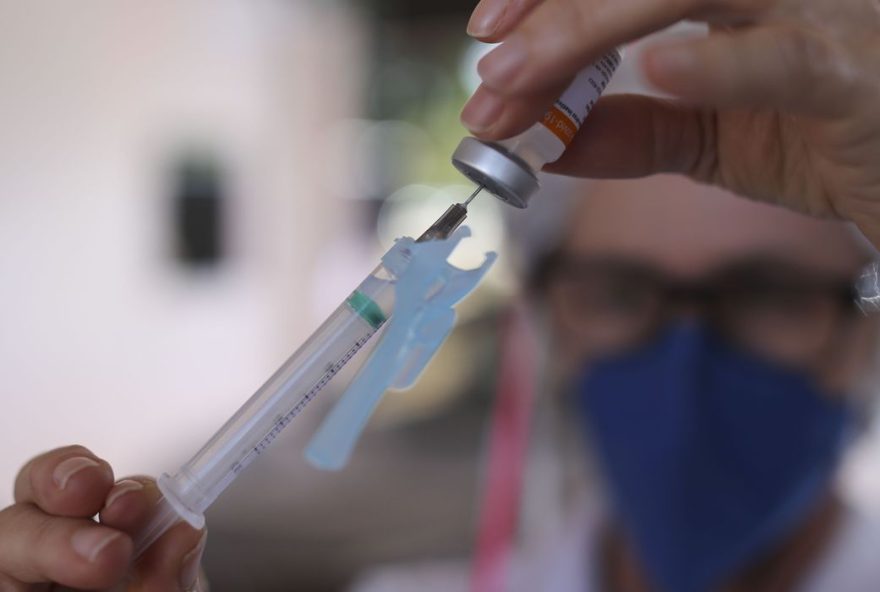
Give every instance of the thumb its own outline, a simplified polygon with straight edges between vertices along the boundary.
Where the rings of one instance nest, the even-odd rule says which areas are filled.
[[[697,109],[671,101],[639,95],[612,95],[601,98],[560,160],[546,167],[548,172],[572,176],[596,178],[633,178],[659,173],[682,173],[705,182],[714,181],[717,171],[716,127],[714,111]]]

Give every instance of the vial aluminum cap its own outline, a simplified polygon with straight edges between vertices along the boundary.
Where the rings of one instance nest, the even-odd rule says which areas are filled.
[[[498,198],[510,205],[523,209],[527,207],[530,199],[539,187],[537,177],[522,160],[498,145],[484,142],[472,137],[465,137],[452,155],[452,163],[462,173],[476,184],[481,185]]]

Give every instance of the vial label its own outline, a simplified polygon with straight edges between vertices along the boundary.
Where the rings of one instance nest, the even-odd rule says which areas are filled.
[[[566,147],[570,144],[585,119],[604,91],[621,62],[621,53],[617,50],[612,50],[577,75],[573,82],[545,115],[542,124],[564,143]]]

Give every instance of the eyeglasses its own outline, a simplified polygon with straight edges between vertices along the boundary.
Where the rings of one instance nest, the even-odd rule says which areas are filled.
[[[537,279],[539,288],[547,297],[558,320],[588,354],[602,355],[633,348],[648,341],[674,319],[683,316],[699,316],[726,338],[754,352],[790,365],[810,364],[831,347],[846,321],[855,317],[856,301],[855,278],[825,276],[781,262],[766,260],[742,262],[723,269],[698,282],[687,282],[672,278],[649,266],[623,260],[571,258],[558,254],[548,259]]]

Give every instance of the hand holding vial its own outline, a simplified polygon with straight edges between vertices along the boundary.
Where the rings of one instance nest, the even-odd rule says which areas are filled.
[[[659,90],[680,99],[674,102],[635,95],[610,96],[598,102],[587,124],[558,163],[547,167],[552,172],[596,178],[629,178],[664,172],[683,174],[702,182],[715,184],[751,198],[769,201],[812,215],[842,218],[854,222],[875,246],[880,246],[880,61],[880,8],[871,0],[687,0],[678,3],[665,0],[482,0],[470,20],[469,33],[480,40],[501,43],[478,64],[483,83],[465,108],[461,118],[479,139],[497,141],[522,132],[543,115],[576,73],[609,50],[680,21],[693,20],[709,24],[709,35],[694,39],[657,42],[637,59],[644,78]]]

